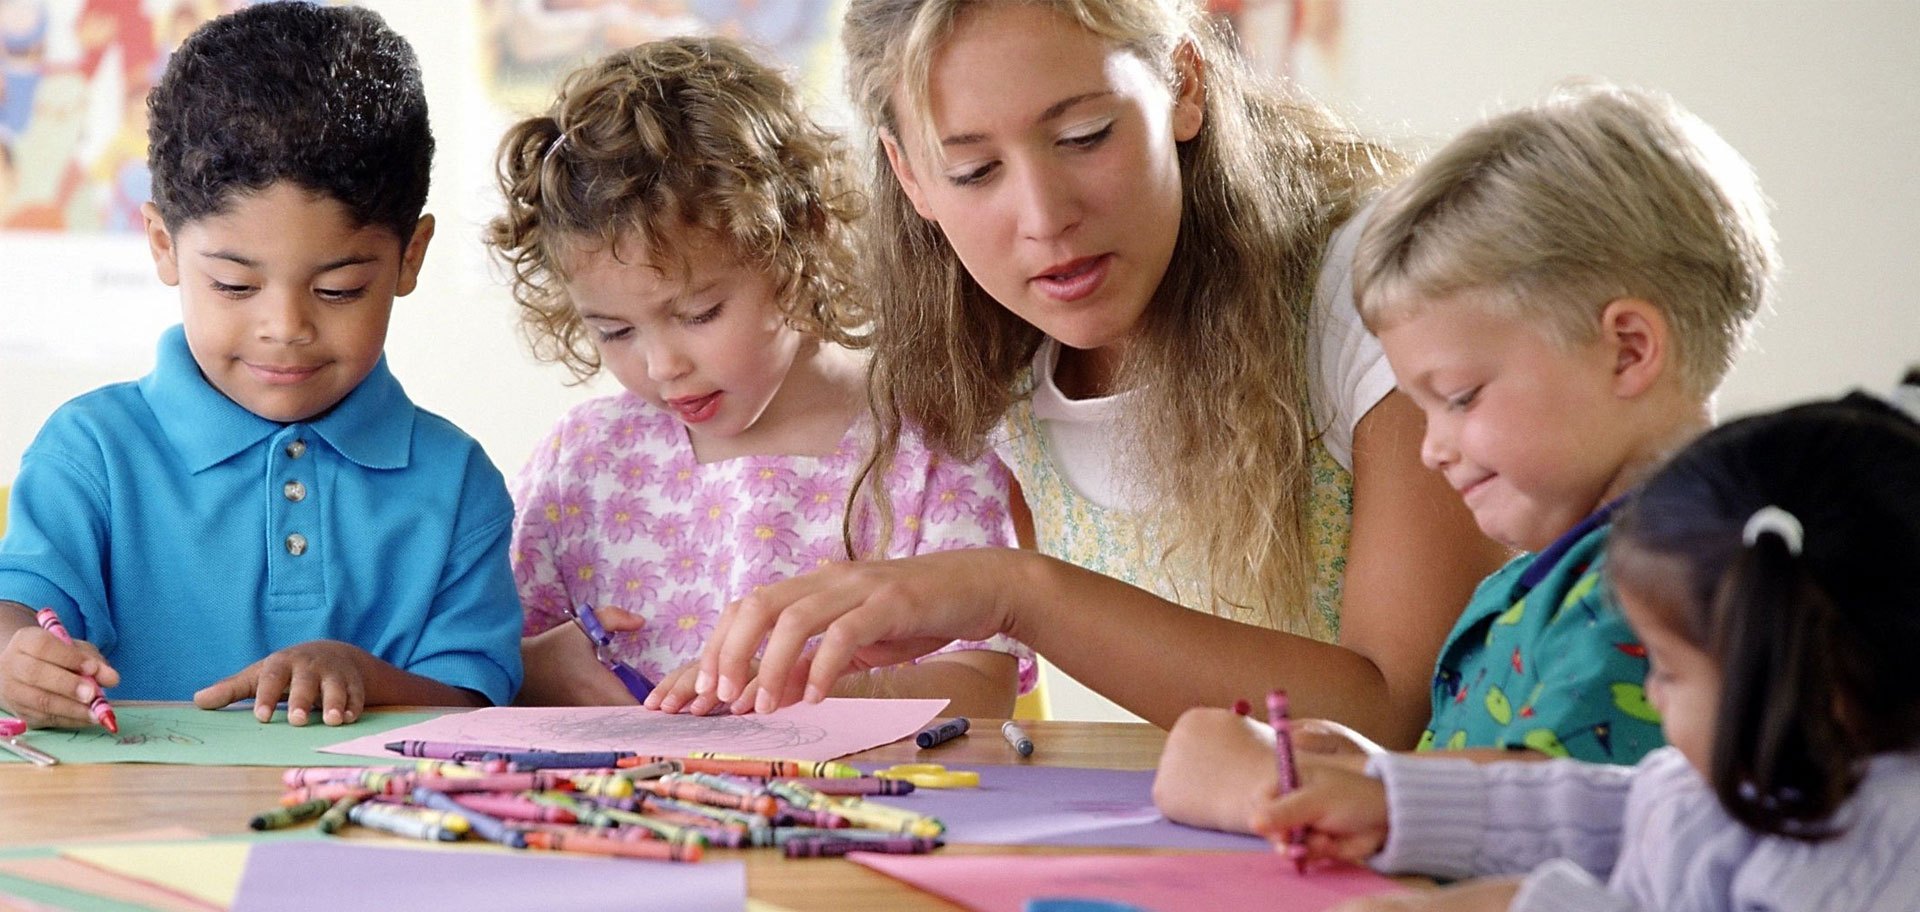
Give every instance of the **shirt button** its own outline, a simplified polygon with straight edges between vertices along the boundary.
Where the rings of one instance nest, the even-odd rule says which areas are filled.
[[[293,502],[299,502],[305,499],[306,490],[303,484],[296,480],[286,482],[283,486],[283,494],[286,500]]]
[[[285,448],[285,452],[288,457],[296,460],[302,457],[306,451],[307,447],[304,441],[296,439]]]
[[[287,536],[285,543],[286,550],[293,556],[300,556],[306,551],[308,543],[306,538],[302,534],[294,533]]]

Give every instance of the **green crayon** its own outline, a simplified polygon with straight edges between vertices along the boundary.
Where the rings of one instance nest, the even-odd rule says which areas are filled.
[[[329,799],[317,798],[286,807],[278,808],[255,815],[248,823],[253,830],[266,830],[284,828],[320,816],[332,806],[333,801]]]

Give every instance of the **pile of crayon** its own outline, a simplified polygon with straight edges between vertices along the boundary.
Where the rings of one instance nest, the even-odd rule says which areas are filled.
[[[288,769],[280,808],[254,816],[249,825],[258,830],[280,828],[316,818],[322,832],[334,834],[351,824],[417,840],[455,841],[472,837],[519,848],[678,861],[699,861],[707,847],[779,847],[787,857],[836,857],[855,851],[919,854],[941,846],[945,826],[938,819],[869,800],[871,795],[905,795],[915,788],[909,781],[866,776],[844,764],[705,754],[674,757],[617,752],[556,752],[403,740],[386,746],[416,760],[401,766]]]

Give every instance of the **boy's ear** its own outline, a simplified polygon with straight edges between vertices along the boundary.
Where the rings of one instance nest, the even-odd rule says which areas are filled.
[[[1662,312],[1650,302],[1639,298],[1622,298],[1609,302],[1601,316],[1602,340],[1611,348],[1614,356],[1613,387],[1615,394],[1623,398],[1637,397],[1652,388],[1669,369],[1672,356],[1670,327]]]
[[[150,201],[142,204],[140,209],[143,221],[144,231],[159,280],[167,286],[179,286],[179,272],[177,254],[172,237],[155,205]]]
[[[1206,68],[1197,48],[1189,41],[1184,43],[1174,52],[1174,62],[1176,83],[1172,116],[1173,137],[1178,142],[1185,142],[1196,137],[1204,122],[1206,89]]]
[[[404,296],[409,294],[415,289],[429,244],[434,233],[435,223],[433,215],[422,215],[418,221],[404,250],[396,290],[396,296]]]
[[[922,189],[914,173],[911,162],[891,131],[883,128],[878,133],[891,169],[898,182],[920,216],[929,221],[938,222],[925,202]]]

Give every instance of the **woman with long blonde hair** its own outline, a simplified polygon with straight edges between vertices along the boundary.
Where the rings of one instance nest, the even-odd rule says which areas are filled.
[[[915,655],[957,638],[1011,633],[1096,690],[1162,726],[1193,704],[1222,704],[1284,686],[1301,712],[1343,720],[1389,744],[1410,746],[1427,716],[1434,654],[1475,584],[1502,559],[1437,475],[1420,465],[1421,422],[1353,312],[1347,269],[1365,202],[1398,172],[1398,158],[1358,137],[1313,102],[1258,80],[1191,0],[853,0],[844,28],[852,95],[876,133],[864,267],[876,308],[869,389],[882,429],[917,423],[934,446],[964,456],[994,446],[1022,484],[1041,553],[991,548],[836,568],[766,587],[728,608],[704,653],[696,689],[763,710],[823,694],[838,674]],[[868,475],[891,460],[891,436],[883,434]],[[757,678],[748,663],[766,640]]]

